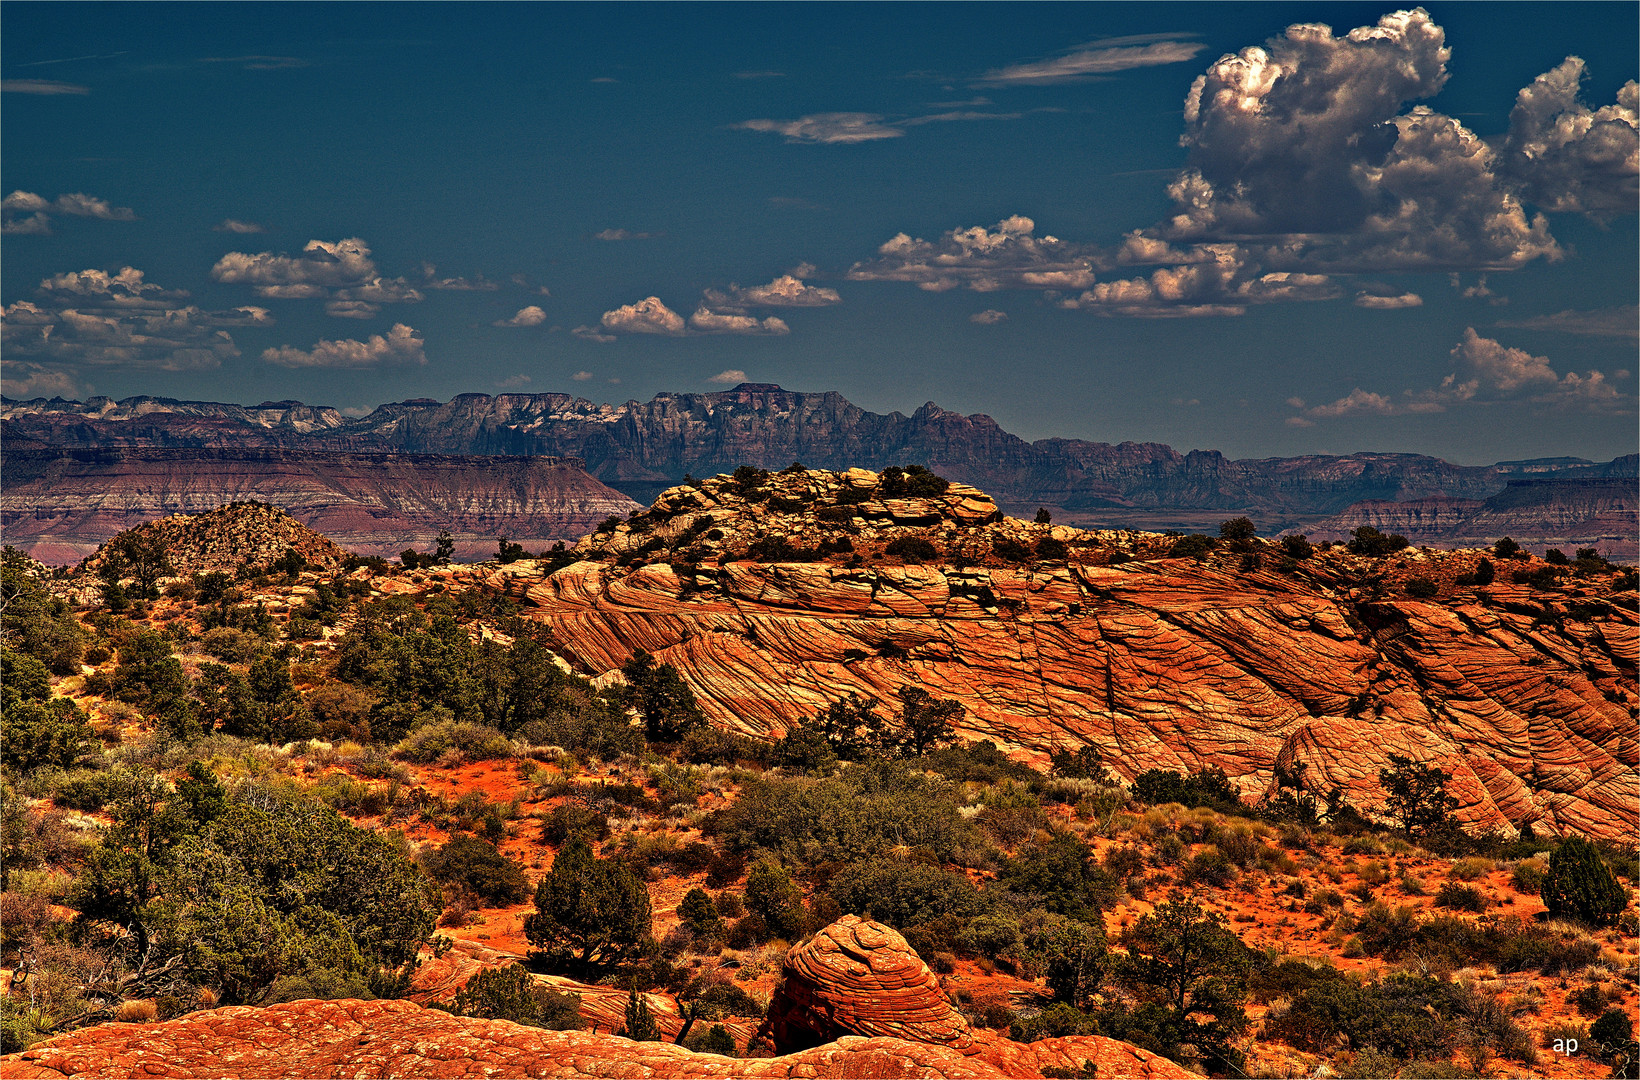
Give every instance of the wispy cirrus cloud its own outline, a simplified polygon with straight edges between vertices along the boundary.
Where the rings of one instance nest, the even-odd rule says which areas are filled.
[[[968,109],[960,109],[935,113],[891,118],[882,114],[865,112],[838,112],[809,114],[792,120],[754,119],[732,125],[735,129],[782,135],[788,143],[829,144],[851,144],[903,137],[907,128],[937,123],[1017,119],[1025,114],[1018,112],[991,112]]]
[[[1008,66],[990,71],[976,81],[976,85],[991,86],[1050,85],[1081,81],[1138,68],[1167,65],[1189,61],[1205,48],[1202,43],[1182,39],[1182,35],[1138,35],[1095,42],[1053,59]]]
[[[0,93],[19,93],[40,96],[82,96],[89,95],[91,91],[88,86],[60,81],[41,79],[0,79]]]
[[[214,231],[245,235],[265,233],[266,229],[262,224],[229,218],[212,227]]]
[[[1633,338],[1640,337],[1640,306],[1629,305],[1588,311],[1566,310],[1542,316],[1497,322],[1498,327],[1551,331],[1587,336]]]
[[[244,70],[284,70],[311,66],[311,61],[299,57],[287,56],[253,54],[236,57],[210,57],[202,58],[201,62],[211,64],[236,64]]]
[[[405,324],[397,323],[384,335],[374,335],[363,341],[348,339],[319,341],[310,351],[288,346],[265,349],[261,356],[264,362],[287,368],[364,368],[392,364],[426,365],[425,341],[419,332]]]

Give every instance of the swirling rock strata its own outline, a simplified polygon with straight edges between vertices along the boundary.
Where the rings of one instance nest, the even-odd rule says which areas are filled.
[[[1352,805],[1372,814],[1384,806],[1378,776],[1393,753],[1438,763],[1453,774],[1459,818],[1473,828],[1631,837],[1640,800],[1635,598],[1617,574],[1564,578],[1548,589],[1512,582],[1508,564],[1488,587],[1459,586],[1480,555],[1409,550],[1376,560],[1334,549],[1283,566],[1281,548],[1255,540],[1244,555],[1225,548],[1198,558],[1168,557],[1173,539],[1152,534],[1083,531],[989,517],[983,494],[955,485],[938,500],[835,502],[860,496],[877,476],[857,471],[777,475],[751,503],[721,481],[667,491],[650,511],[581,543],[584,560],[528,587],[533,616],[547,623],[561,653],[593,674],[611,673],[638,648],[676,666],[714,724],[770,737],[852,692],[888,701],[908,682],[965,706],[960,736],[986,740],[1043,766],[1050,751],[1092,745],[1124,780],[1148,769],[1223,768],[1249,799],[1272,791],[1276,763],[1309,765],[1306,783],[1319,796],[1338,786]],[[938,554],[923,565],[895,564],[887,545],[908,535],[926,540]],[[999,559],[1005,545],[1034,550],[1049,540],[1065,545],[1063,558]],[[1404,594],[1405,583],[1420,577],[1437,583],[1439,596],[1419,601]],[[756,561],[781,545],[809,549],[805,561]],[[848,539],[848,554],[815,556]]]
[[[847,914],[788,952],[784,962],[781,987],[770,1006],[767,1029],[778,1052],[790,1052],[828,1042],[845,1035],[886,1036],[973,1052],[975,1040],[967,1020],[948,1002],[937,978],[898,932],[884,925]]]
[[[658,1078],[752,1077],[950,1078],[1004,1077],[1012,1074],[947,1048],[895,1039],[850,1037],[783,1058],[743,1059],[696,1053],[670,1043],[634,1042],[615,1036],[575,1031],[545,1031],[508,1022],[460,1018],[405,1001],[296,1001],[264,1008],[234,1007],[198,1012],[159,1025],[105,1024],[53,1039],[0,1060],[0,1073],[12,1080],[129,1080],[133,1077],[266,1080],[314,1080],[359,1077],[477,1078],[484,1077],[577,1078],[585,1077]]]

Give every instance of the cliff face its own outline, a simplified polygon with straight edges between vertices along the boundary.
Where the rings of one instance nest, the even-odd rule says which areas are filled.
[[[647,402],[602,405],[562,394],[461,395],[446,403],[423,399],[382,405],[362,419],[286,401],[250,407],[152,399],[8,402],[1,413],[5,437],[59,446],[267,447],[576,457],[598,479],[645,501],[688,474],[708,476],[746,464],[778,469],[794,461],[829,468],[917,463],[994,492],[1005,507],[1028,512],[1040,504],[1090,512],[1106,509],[1186,508],[1262,515],[1261,523],[1337,512],[1358,500],[1442,497],[1482,499],[1500,490],[1509,476],[1633,476],[1635,455],[1602,465],[1570,459],[1466,468],[1421,455],[1367,454],[1234,461],[1210,450],[1181,454],[1166,445],[1051,439],[1028,443],[1004,431],[988,415],[960,415],[928,403],[911,415],[868,413],[834,392],[804,394],[765,384],[744,384],[732,390],[705,394],[661,394]]]
[[[1484,546],[1505,535],[1535,550],[1558,546],[1570,553],[1575,548],[1594,545],[1608,558],[1631,564],[1640,558],[1640,529],[1636,516],[1640,509],[1640,488],[1633,479],[1603,478],[1595,479],[1511,479],[1503,490],[1481,501],[1439,498],[1409,500],[1404,502],[1364,501],[1304,529],[1311,540],[1347,540],[1352,529],[1364,525],[1407,536],[1413,543],[1441,546]]]
[[[636,504],[587,475],[577,462],[550,458],[456,457],[430,455],[261,449],[19,449],[8,444],[4,458],[5,491],[0,492],[0,520],[9,542],[49,561],[72,562],[118,532],[160,516],[201,513],[231,502],[258,501],[281,507],[297,519],[355,551],[391,556],[410,546],[426,549],[445,528],[457,539],[457,557],[493,557],[500,534],[533,548],[582,536],[609,515],[626,515]]]
[[[1353,805],[1373,813],[1383,805],[1377,774],[1394,752],[1450,771],[1462,818],[1476,828],[1632,835],[1640,798],[1640,753],[1633,727],[1640,634],[1632,591],[1616,595],[1617,575],[1575,580],[1543,593],[1499,575],[1493,586],[1461,589],[1453,580],[1474,568],[1476,555],[1408,552],[1373,561],[1334,549],[1286,566],[1275,546],[1252,540],[1249,551],[1170,559],[1167,537],[998,521],[983,494],[955,487],[940,497],[848,501],[844,487],[868,493],[875,474],[782,474],[748,495],[723,480],[667,492],[648,513],[581,544],[586,560],[533,584],[501,569],[483,570],[497,589],[523,585],[562,653],[593,673],[611,672],[638,648],[676,665],[716,724],[760,735],[778,733],[851,692],[889,701],[908,682],[965,706],[961,733],[1046,762],[1048,751],[1090,744],[1126,780],[1149,768],[1221,767],[1253,798],[1271,789],[1275,765],[1305,763],[1314,792],[1341,787]],[[852,554],[819,561],[754,561],[791,545],[837,551],[845,539]],[[928,541],[925,566],[889,556],[887,544],[906,536]],[[1062,555],[999,559],[1010,544],[1038,551],[1045,540],[1064,544]],[[1440,596],[1415,601],[1401,590],[1415,575],[1436,581]]]

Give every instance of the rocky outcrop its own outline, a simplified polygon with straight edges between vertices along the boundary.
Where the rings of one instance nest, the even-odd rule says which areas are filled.
[[[156,542],[165,552],[172,571],[164,577],[179,577],[216,572],[234,573],[243,568],[263,568],[293,550],[312,566],[331,570],[343,564],[348,553],[329,539],[277,508],[263,503],[247,502],[222,506],[200,515],[177,515],[149,522],[128,531],[132,539],[148,544]],[[77,578],[93,578],[113,553],[111,544],[100,549],[75,568]]]
[[[885,1038],[849,1037],[784,1058],[744,1059],[697,1053],[669,1043],[631,1041],[611,1035],[540,1030],[508,1022],[460,1018],[406,1001],[297,1001],[265,1008],[237,1007],[198,1012],[159,1025],[107,1024],[56,1038],[0,1060],[0,1073],[15,1080],[128,1080],[133,1077],[314,1079],[352,1077],[536,1077],[540,1078],[833,1077],[909,1078],[979,1078],[1017,1075],[943,1047]]]
[[[1447,547],[1488,545],[1505,535],[1538,552],[1557,545],[1568,554],[1580,547],[1597,547],[1605,557],[1632,565],[1640,555],[1640,532],[1636,516],[1640,509],[1640,485],[1632,478],[1599,479],[1512,479],[1502,491],[1482,500],[1442,498],[1413,499],[1401,502],[1379,500],[1356,503],[1337,514],[1303,528],[1311,540],[1348,540],[1352,529],[1368,525],[1382,532],[1403,534],[1414,543]]]
[[[952,1005],[938,979],[899,933],[886,925],[847,914],[786,954],[780,981],[760,1035],[780,1053],[792,1053],[849,1036],[887,1036],[950,1049],[968,1057],[973,1063],[971,1075],[987,1075],[986,1065],[1009,1077],[1040,1077],[1047,1068],[1077,1073],[1092,1062],[1098,1076],[1133,1078],[1188,1078],[1196,1075],[1165,1058],[1117,1040],[1096,1036],[1065,1037],[1021,1045],[992,1032],[976,1031]]]
[[[780,987],[770,1005],[766,1029],[777,1051],[788,1053],[828,1042],[847,1034],[893,1037],[970,1052],[976,1042],[967,1020],[948,1002],[935,975],[899,933],[882,924],[847,915],[818,932],[809,942],[793,947],[785,957]]]
[[[427,549],[443,529],[455,537],[457,558],[493,558],[501,535],[535,550],[560,540],[572,542],[608,517],[636,510],[638,505],[587,475],[577,461],[540,457],[455,457],[417,454],[351,453],[278,449],[19,449],[8,445],[4,458],[5,487],[0,494],[0,521],[10,542],[43,558],[72,561],[121,530],[169,514],[198,514],[228,503],[252,500],[274,504],[353,551],[391,557],[408,547]]]
[[[1215,451],[1178,452],[1162,444],[1049,439],[1026,443],[983,415],[960,415],[929,402],[910,415],[868,413],[834,392],[805,394],[763,383],[708,394],[660,394],[649,401],[601,404],[563,394],[461,395],[445,403],[424,399],[385,404],[360,419],[294,402],[269,402],[253,407],[149,398],[8,402],[0,412],[0,432],[8,442],[67,447],[260,447],[576,457],[597,479],[645,501],[690,473],[705,476],[747,464],[776,469],[795,461],[831,468],[917,463],[992,492],[1014,512],[1031,512],[1038,504],[1065,507],[1086,515],[1144,508],[1192,508],[1206,512],[1254,513],[1268,527],[1295,517],[1332,513],[1366,499],[1401,500],[1438,496],[1483,500],[1514,476],[1634,476],[1635,454],[1604,465],[1571,458],[1465,467],[1422,455],[1373,453],[1234,461]]]
[[[1566,577],[1557,588],[1513,583],[1510,563],[1489,587],[1458,586],[1479,554],[1408,551],[1374,560],[1334,547],[1296,564],[1263,540],[1192,557],[1169,557],[1173,538],[988,520],[983,497],[955,486],[936,499],[877,499],[874,473],[776,474],[745,494],[726,478],[666,492],[648,512],[580,546],[587,559],[527,587],[531,614],[548,625],[561,653],[591,673],[610,673],[638,648],[676,665],[715,724],[759,736],[776,734],[851,692],[889,701],[908,682],[965,706],[959,731],[1044,765],[1049,750],[1093,745],[1126,780],[1146,769],[1224,768],[1250,799],[1269,790],[1278,760],[1305,761],[1318,795],[1338,784],[1352,805],[1372,813],[1384,804],[1377,777],[1392,752],[1450,764],[1461,818],[1476,828],[1632,836],[1640,797],[1640,751],[1634,734],[1637,621],[1634,592],[1615,593],[1621,576]],[[901,537],[921,538],[937,553],[925,566],[891,556],[888,544]],[[1403,593],[1414,576],[1435,581],[1439,595],[1419,601]],[[806,561],[756,561],[753,546],[764,553],[799,548]],[[1050,539],[1064,546],[1051,559],[1032,554]]]

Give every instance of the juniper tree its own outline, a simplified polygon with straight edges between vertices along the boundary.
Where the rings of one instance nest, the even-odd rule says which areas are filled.
[[[1627,905],[1627,898],[1624,890],[1594,844],[1580,837],[1572,836],[1559,846],[1551,855],[1540,893],[1549,915],[1571,917],[1596,926],[1611,924]]]
[[[652,930],[651,906],[647,886],[628,866],[614,860],[598,859],[584,840],[577,838],[565,845],[535,890],[535,912],[525,919],[525,935],[551,965],[582,970],[605,969],[637,955]]]

